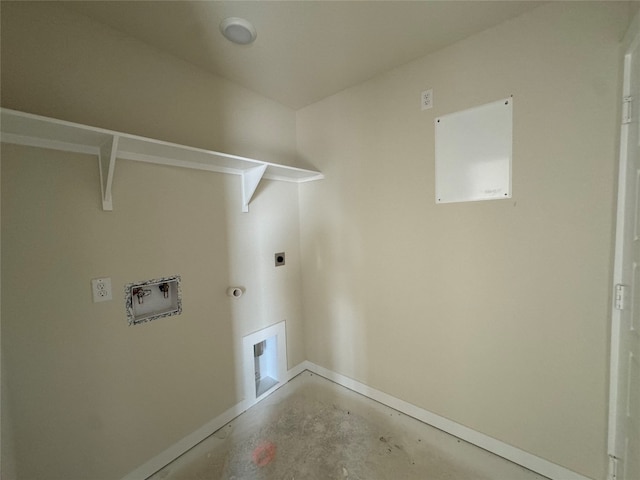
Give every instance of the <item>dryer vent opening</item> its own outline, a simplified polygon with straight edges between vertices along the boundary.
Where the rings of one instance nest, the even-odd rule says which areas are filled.
[[[285,321],[279,323],[253,333],[244,337],[243,342],[244,385],[245,399],[250,406],[273,391],[287,380],[287,362]]]
[[[277,337],[275,335],[258,343],[253,345],[254,355],[255,391],[256,397],[259,397],[278,383]]]

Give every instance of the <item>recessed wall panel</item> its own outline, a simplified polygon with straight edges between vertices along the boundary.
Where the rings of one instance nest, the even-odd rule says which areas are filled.
[[[436,197],[436,203],[448,203],[510,198],[512,194],[511,178],[512,152],[512,118],[513,98],[509,97],[501,100],[439,117],[435,121]]]

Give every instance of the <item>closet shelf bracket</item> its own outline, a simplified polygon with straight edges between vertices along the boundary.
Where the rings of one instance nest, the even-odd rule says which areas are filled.
[[[113,211],[112,192],[112,186],[115,167],[115,163],[117,155],[119,136],[113,136],[111,140],[100,146],[98,157],[103,209],[105,211]]]
[[[242,176],[242,212],[249,212],[249,204],[267,168],[267,164],[265,164],[242,171],[241,178]]]

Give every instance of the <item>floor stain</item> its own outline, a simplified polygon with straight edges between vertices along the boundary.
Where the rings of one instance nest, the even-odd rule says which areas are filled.
[[[260,467],[264,467],[273,461],[276,455],[276,446],[272,443],[267,441],[260,444],[255,448],[252,454],[253,463]]]

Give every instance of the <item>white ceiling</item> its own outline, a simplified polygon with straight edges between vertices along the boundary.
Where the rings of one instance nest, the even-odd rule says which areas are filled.
[[[65,6],[141,40],[157,48],[295,109],[303,107],[393,68],[425,55],[528,11],[543,2],[513,1],[330,1],[237,1],[86,1],[64,2]],[[219,23],[228,16],[244,17],[255,25],[258,37],[253,44],[243,46],[231,44],[219,32]]]

